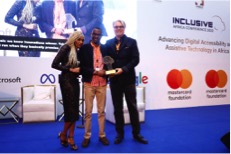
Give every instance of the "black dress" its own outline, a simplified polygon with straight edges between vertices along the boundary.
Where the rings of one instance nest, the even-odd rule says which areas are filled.
[[[79,79],[78,81],[79,74],[70,72],[70,70],[69,72],[70,66],[66,66],[66,65],[68,61],[68,57],[70,52],[70,48],[69,46],[65,44],[60,49],[52,63],[52,68],[62,71],[60,75],[59,76],[59,82],[62,95],[64,111],[64,121],[67,122],[74,122],[78,120],[79,118],[79,100],[80,90]]]

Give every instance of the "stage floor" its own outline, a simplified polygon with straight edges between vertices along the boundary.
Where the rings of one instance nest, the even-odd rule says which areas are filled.
[[[0,153],[67,153],[71,152],[82,153],[229,153],[229,151],[221,141],[221,137],[230,131],[230,105],[222,105],[218,106],[198,107],[178,109],[152,110],[146,110],[145,123],[141,123],[141,134],[148,139],[149,144],[145,145],[139,143],[133,140],[132,135],[132,130],[131,125],[125,125],[125,136],[124,141],[120,144],[116,146],[113,142],[114,138],[116,135],[114,124],[107,121],[105,130],[107,136],[110,141],[110,146],[103,146],[98,140],[98,133],[97,114],[93,114],[92,135],[91,141],[88,148],[82,148],[81,143],[83,139],[84,132],[84,128],[79,128],[76,126],[81,126],[81,119],[76,124],[75,139],[76,143],[79,147],[78,151],[72,151],[69,147],[65,148],[61,146],[57,136],[59,131],[62,130],[63,122],[28,123],[24,124],[23,123],[5,124],[0,125],[0,146],[1,144]]]

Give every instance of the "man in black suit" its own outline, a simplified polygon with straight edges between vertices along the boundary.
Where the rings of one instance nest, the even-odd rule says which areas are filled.
[[[77,2],[76,9],[76,13],[75,17],[77,21],[76,30],[81,30],[85,37],[84,45],[90,42],[91,38],[91,33],[94,27],[99,27],[102,31],[102,36],[107,36],[107,33],[103,23],[104,8],[104,4],[102,0],[95,0],[91,1],[87,0],[78,0]]]
[[[136,79],[135,68],[139,62],[139,53],[137,44],[135,39],[127,37],[124,33],[126,26],[125,22],[121,20],[116,20],[118,21],[113,22],[114,30],[116,37],[107,41],[106,44],[109,56],[111,56],[114,60],[113,66],[116,70],[116,74],[112,77],[110,77],[110,86],[112,97],[114,109],[114,114],[115,118],[117,135],[115,139],[114,143],[117,144],[121,143],[124,137],[124,125],[123,104],[123,95],[125,95],[126,100],[129,112],[132,128],[132,132],[134,139],[143,144],[147,144],[148,142],[144,137],[140,135],[140,127],[138,109],[137,111],[136,89],[135,85]]]

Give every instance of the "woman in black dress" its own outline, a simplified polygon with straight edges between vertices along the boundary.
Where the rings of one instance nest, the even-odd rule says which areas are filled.
[[[7,13],[5,17],[5,22],[12,25],[17,27],[15,34],[15,36],[32,37],[39,37],[38,28],[37,24],[38,24],[41,18],[39,7],[38,8],[37,3],[41,0],[16,0],[15,2]],[[40,51],[18,51],[19,56],[28,57],[40,57]],[[17,16],[17,20],[14,19],[15,16]]]
[[[62,46],[60,48],[56,56],[53,61],[52,66],[52,68],[54,68],[61,71],[61,73],[59,76],[59,81],[62,95],[64,111],[64,126],[63,131],[59,133],[60,140],[62,145],[66,146],[70,145],[72,150],[76,150],[79,148],[75,144],[73,136],[74,136],[75,124],[76,122],[79,118],[79,99],[80,89],[78,77],[79,77],[80,69],[78,66],[78,58],[77,54],[79,49],[83,44],[84,40],[84,37],[82,33],[78,31],[75,31],[75,32],[71,34],[66,43]]]

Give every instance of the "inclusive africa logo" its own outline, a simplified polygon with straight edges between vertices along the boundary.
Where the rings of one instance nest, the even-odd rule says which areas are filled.
[[[177,89],[179,88],[186,89],[190,87],[192,83],[192,76],[190,72],[191,71],[189,71],[185,69],[181,70],[174,69],[170,71],[167,76],[167,82],[170,88],[171,87],[173,89]]]
[[[224,88],[226,86],[228,78],[226,72],[222,70],[214,71],[216,70],[209,70],[206,75],[205,78],[206,83],[209,88],[213,88],[217,87],[220,88]]]

